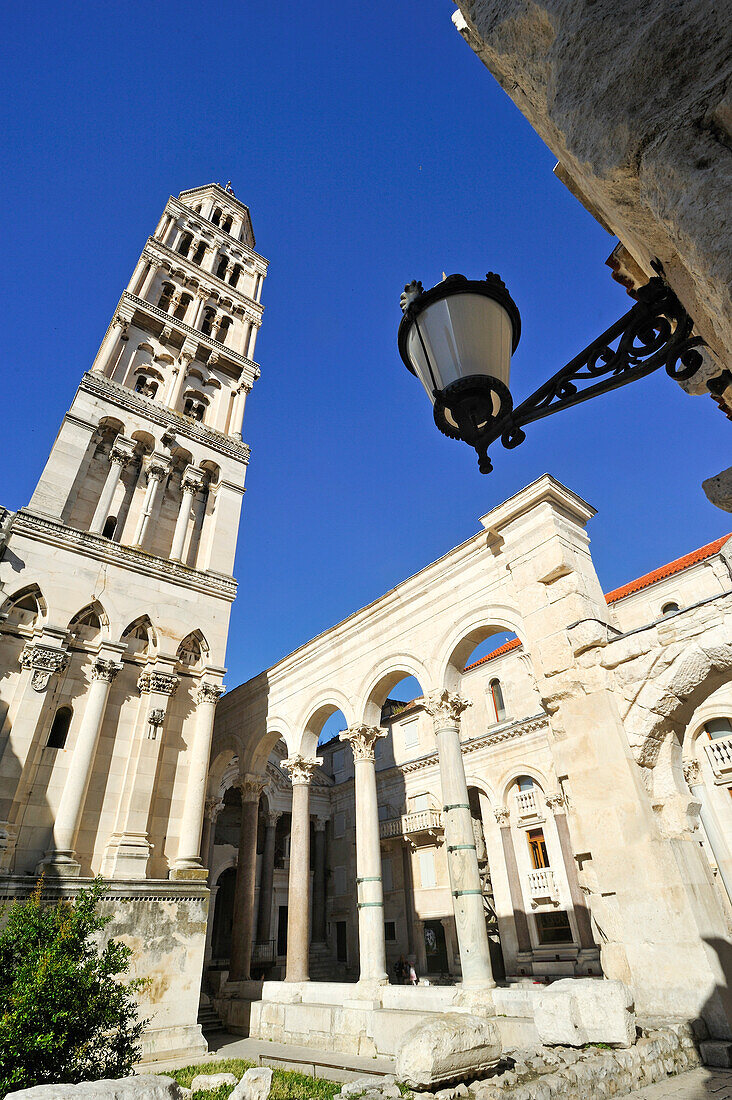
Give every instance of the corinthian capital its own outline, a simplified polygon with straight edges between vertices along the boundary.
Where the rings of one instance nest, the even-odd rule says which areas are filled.
[[[683,773],[688,786],[692,786],[701,783],[702,779],[700,764],[697,760],[689,760],[683,763]]]
[[[99,680],[111,683],[124,665],[111,659],[97,658],[92,665],[92,680]]]
[[[258,802],[261,794],[267,783],[267,776],[247,774],[238,778],[234,785],[240,790],[242,802]]]
[[[132,461],[135,456],[135,442],[118,435],[113,443],[109,453],[109,462],[120,465],[123,469]]]
[[[302,784],[309,785],[312,779],[315,770],[322,762],[320,758],[311,759],[307,759],[299,754],[295,755],[281,761],[281,766],[290,773],[291,784],[295,785]]]
[[[494,809],[494,814],[499,827],[504,828],[508,826],[510,821],[510,813],[508,809],[500,807]]]
[[[225,688],[221,685],[215,684],[208,682],[202,682],[196,693],[196,702],[200,705],[204,703],[216,703],[220,697],[224,694]]]
[[[450,724],[457,724],[463,711],[472,706],[472,702],[456,693],[451,692],[445,689],[440,689],[429,694],[424,701],[425,710],[435,719]]]
[[[385,728],[360,724],[349,728],[339,734],[339,740],[350,742],[353,754],[355,760],[373,761],[375,754],[375,744],[378,739],[385,737],[389,733]]]

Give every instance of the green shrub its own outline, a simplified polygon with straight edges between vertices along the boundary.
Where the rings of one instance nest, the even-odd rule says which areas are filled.
[[[139,1040],[146,1021],[138,1021],[134,992],[146,983],[140,980],[125,984],[115,979],[128,971],[131,952],[124,944],[111,940],[101,947],[99,934],[110,920],[96,912],[106,886],[98,878],[89,890],[80,891],[74,900],[45,904],[42,879],[29,899],[2,908],[0,915],[5,925],[0,932],[0,1097],[11,1091],[51,1082],[69,1083],[125,1076],[140,1056]]]

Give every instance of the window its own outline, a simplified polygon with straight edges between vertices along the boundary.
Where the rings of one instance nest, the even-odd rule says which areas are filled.
[[[704,727],[706,733],[711,740],[719,738],[729,738],[732,734],[732,721],[725,717],[708,720]]]
[[[437,884],[435,871],[434,854],[432,850],[423,850],[418,852],[418,857],[420,872],[420,878],[422,889],[428,889],[435,888]]]
[[[196,247],[196,249],[192,257],[192,261],[198,265],[200,265],[204,258],[206,250],[206,242],[200,241]]]
[[[527,835],[533,868],[536,869],[545,868],[549,867],[549,862],[544,835],[542,829],[528,830]]]
[[[214,225],[219,226],[221,221],[222,213],[222,209],[217,207],[213,211],[211,216],[211,220]]]
[[[419,746],[419,724],[417,718],[413,718],[402,726],[405,749],[411,749]]]
[[[679,612],[680,608],[678,603],[674,601],[669,601],[662,606],[661,613],[662,617],[666,617],[671,616]]]
[[[227,215],[223,223],[222,228],[226,233],[230,232],[233,223],[233,219],[231,215]]]
[[[161,295],[158,302],[158,308],[162,309],[163,311],[168,312],[174,290],[173,284],[166,282],[162,284]]]
[[[571,929],[566,912],[556,912],[552,913],[542,913],[535,916],[539,943],[543,945],[558,943],[571,943],[573,938]]]
[[[192,300],[192,296],[189,294],[182,294],[174,311],[174,317],[180,320],[184,319],[188,308]]]
[[[182,236],[177,249],[178,253],[186,257],[187,257],[193,242],[193,238],[191,232],[186,232]]]
[[[157,393],[159,382],[147,375],[142,374],[136,379],[134,390],[137,393],[150,398],[154,398]]]
[[[222,255],[221,256],[215,273],[217,277],[223,279],[225,275],[228,264],[228,260],[226,256]]]
[[[231,318],[224,316],[219,323],[218,332],[217,330],[216,338],[219,342],[224,343],[231,324]]]
[[[429,793],[421,793],[412,797],[411,802],[411,812],[416,812],[422,810],[426,810],[430,808],[429,797]]]
[[[71,706],[62,706],[56,711],[47,742],[47,747],[51,748],[60,749],[64,749],[73,713]]]
[[[238,283],[241,273],[242,269],[240,264],[236,263],[233,268],[229,280],[231,286],[236,287]]]
[[[206,409],[205,403],[192,397],[189,397],[185,399],[183,411],[184,415],[188,416],[199,422],[203,422]]]
[[[333,874],[333,892],[335,896],[340,896],[346,894],[346,870],[344,866],[334,867]]]
[[[520,791],[524,791],[532,789],[534,785],[532,777],[527,776],[519,776],[516,781],[516,785]]]
[[[102,532],[102,536],[111,540],[114,535],[117,523],[117,516],[109,516],[106,520]]]
[[[388,857],[383,859],[382,860],[382,884],[384,892],[390,892],[394,890],[393,882],[392,859]]]
[[[333,832],[334,838],[341,838],[345,836],[346,817],[345,812],[341,811],[334,815],[333,822]]]
[[[497,678],[490,681],[490,688],[496,721],[499,722],[506,720],[506,711],[502,687],[500,682]]]
[[[385,940],[388,942],[396,942],[396,928],[395,921],[385,921],[384,926]]]
[[[216,316],[216,312],[212,307],[208,307],[204,310],[201,328],[202,332],[207,335],[211,335],[213,326]]]

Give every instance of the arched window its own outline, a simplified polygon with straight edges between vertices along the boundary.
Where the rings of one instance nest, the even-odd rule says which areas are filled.
[[[100,615],[94,606],[87,606],[70,620],[68,629],[75,640],[87,642],[96,641],[100,634],[102,627]]]
[[[204,241],[200,241],[198,244],[192,257],[192,262],[200,265],[204,258],[206,250],[206,245]]]
[[[158,302],[158,307],[166,312],[168,311],[172,298],[174,290],[173,284],[166,282],[162,284],[162,289],[160,298]]]
[[[180,320],[184,319],[188,308],[192,300],[192,295],[185,293],[181,295],[181,296],[174,312],[174,317]]]
[[[502,687],[499,679],[495,678],[490,681],[490,689],[497,723],[498,722],[504,721],[506,717],[506,711]]]
[[[184,407],[183,411],[184,415],[191,417],[197,421],[203,422],[206,409],[205,403],[195,397],[187,397],[184,403]]]
[[[178,253],[186,257],[187,257],[193,242],[193,238],[191,232],[186,232],[182,236],[177,249]]]
[[[228,259],[223,253],[220,257],[215,273],[218,278],[224,279],[226,272],[228,264]]]
[[[117,523],[117,516],[110,515],[106,520],[102,532],[102,536],[106,538],[112,539],[113,535],[114,535]]]
[[[723,717],[708,720],[705,724],[704,729],[710,739],[713,740],[719,738],[729,738],[732,734],[732,722],[729,718]]]
[[[222,228],[225,232],[229,233],[231,230],[233,222],[233,219],[231,215],[227,215],[223,222]]]
[[[60,749],[64,748],[73,714],[73,709],[69,706],[60,706],[55,714],[47,742],[47,747],[51,748]]]
[[[678,602],[670,601],[663,605],[661,610],[662,618],[676,614],[680,610]]]
[[[219,226],[221,221],[222,212],[221,208],[216,207],[213,211],[211,216],[211,220],[214,225]]]
[[[236,263],[233,268],[229,280],[231,286],[236,287],[238,284],[242,269],[240,264]]]
[[[140,374],[135,383],[134,391],[144,396],[151,398],[155,398],[159,384],[157,380],[145,374]]]
[[[516,785],[520,791],[524,791],[532,789],[534,785],[534,780],[530,777],[525,775],[523,776],[519,776],[516,780]]]
[[[219,342],[223,343],[229,330],[231,323],[231,318],[224,316],[220,320],[216,337]]]
[[[11,626],[22,626],[31,627],[35,626],[40,614],[39,602],[35,593],[31,591],[17,596],[10,605],[5,621]]]
[[[211,336],[213,326],[216,316],[216,311],[211,307],[207,307],[204,311],[201,326],[201,331],[205,334]]]

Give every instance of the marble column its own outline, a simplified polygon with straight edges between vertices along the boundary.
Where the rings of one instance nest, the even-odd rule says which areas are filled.
[[[691,760],[683,764],[684,776],[694,799],[700,803],[699,818],[706,834],[719,875],[731,903],[732,901],[732,880],[727,869],[727,861],[725,857],[729,846],[707,794],[698,760]]]
[[[510,823],[510,814],[508,809],[498,807],[495,811],[496,819],[499,825],[508,882],[518,949],[518,953],[530,953],[532,949],[531,942],[517,862]]]
[[[206,877],[206,870],[201,866],[200,847],[209,759],[216,703],[225,690],[222,685],[205,681],[200,684],[196,696],[196,724],[189,752],[189,770],[180,828],[179,846],[175,866],[170,873],[172,878]]]
[[[147,480],[146,492],[133,541],[134,546],[142,548],[151,522],[157,511],[160,488],[170,469],[170,460],[165,456],[154,452],[147,461],[145,469]]]
[[[206,800],[205,804],[201,846],[200,852],[203,865],[207,870],[210,884],[211,873],[213,861],[215,842],[216,822],[219,814],[224,807],[224,803],[217,796]]]
[[[242,807],[232,925],[232,938],[229,974],[229,981],[249,981],[251,961],[255,917],[254,910],[257,846],[258,810],[261,793],[267,781],[265,776],[245,775],[237,783],[240,790]]]
[[[84,712],[75,743],[60,802],[56,813],[53,830],[53,846],[46,854],[41,864],[42,868],[47,870],[53,868],[66,874],[80,874],[80,865],[75,857],[74,847],[80,823],[108,698],[112,682],[123,666],[117,660],[99,656],[93,660],[91,682],[86,696]]]
[[[571,901],[577,925],[581,950],[592,950],[597,948],[593,937],[590,915],[579,882],[569,830],[564,797],[560,794],[546,796],[546,805],[553,813],[568,883]]]
[[[137,296],[138,297],[146,300],[154,282],[157,272],[162,265],[159,261],[151,260],[149,270],[141,287]]]
[[[326,940],[326,854],[325,835],[326,823],[324,819],[316,818],[314,823],[313,884],[312,919],[312,930],[311,939],[314,944],[324,944]]]
[[[259,897],[256,943],[267,943],[271,937],[271,916],[273,896],[276,830],[277,821],[281,818],[281,813],[276,811],[268,811],[264,816],[265,829]]]
[[[339,739],[350,743],[354,758],[355,777],[357,898],[359,926],[360,982],[387,983],[382,876],[374,747],[377,740],[386,736],[388,731],[380,727],[357,725],[339,734]]]
[[[98,352],[92,365],[91,370],[98,373],[105,373],[106,369],[114,356],[119,339],[127,340],[128,319],[117,313],[106,333]]]
[[[471,704],[456,693],[440,690],[427,695],[424,707],[432,717],[437,744],[442,791],[446,852],[464,986],[485,988],[495,985],[492,975],[481,884],[459,733],[461,713]]]
[[[310,898],[310,832],[309,791],[313,773],[321,761],[317,759],[308,760],[298,754],[282,761],[282,765],[290,774],[292,785],[292,814],[289,871],[286,982],[300,982],[309,980],[309,920]]]
[[[178,561],[182,559],[191,511],[192,501],[197,492],[201,489],[203,482],[203,472],[195,467],[190,465],[185,468],[181,481],[181,502],[175,527],[169,556],[172,561]]]
[[[135,442],[122,436],[117,436],[113,443],[109,454],[110,468],[89,529],[90,533],[101,533],[110,512],[116,491],[124,469],[133,459],[135,451]]]
[[[176,410],[179,403],[187,375],[188,368],[194,359],[194,352],[184,351],[179,355],[177,367],[174,367],[172,374],[171,383],[168,394],[166,395],[165,402],[171,409]]]
[[[247,396],[251,391],[251,387],[245,383],[241,383],[236,391],[229,428],[229,434],[237,439],[242,439],[242,428],[245,405]]]

